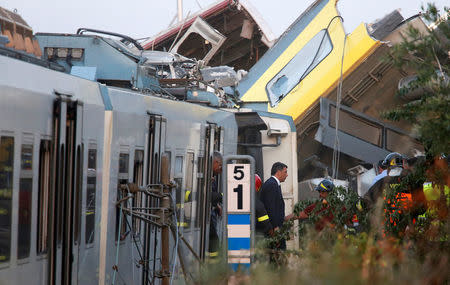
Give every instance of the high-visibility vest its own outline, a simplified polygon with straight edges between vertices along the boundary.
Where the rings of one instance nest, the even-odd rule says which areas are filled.
[[[441,192],[439,188],[433,186],[432,182],[425,182],[423,185],[423,190],[425,197],[427,201],[434,201],[439,199],[441,194]],[[450,204],[450,189],[446,184],[444,187],[444,193],[447,199],[447,204]]]

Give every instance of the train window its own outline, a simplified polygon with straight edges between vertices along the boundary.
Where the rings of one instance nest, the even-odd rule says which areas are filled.
[[[175,171],[174,178],[177,186],[176,188],[176,192],[175,196],[177,209],[176,210],[178,225],[184,227],[185,225],[182,221],[181,223],[182,216],[181,216],[183,209],[182,211],[184,197],[183,190],[183,161],[184,157],[179,155],[175,156],[175,166],[174,173]]]
[[[56,241],[59,245],[60,244],[62,243],[63,231],[63,218],[64,208],[62,207],[57,207],[56,205],[63,205],[64,201],[64,196],[62,195],[56,195],[57,199],[55,207],[56,207],[56,211],[57,215],[56,219],[57,227],[57,232]],[[57,184],[60,189],[63,189],[64,186],[62,177],[64,177],[66,173],[66,161],[65,144],[61,144],[59,147],[59,158],[58,156],[60,166],[58,170],[59,173],[57,174],[59,178],[57,178]],[[66,158],[69,159],[71,158]],[[66,181],[67,183],[67,178]]]
[[[81,205],[83,173],[83,160],[84,148],[84,144],[80,144],[82,145],[77,146],[76,157],[76,172],[75,183],[74,192],[75,190],[74,197],[75,201],[74,210],[75,211],[74,215],[75,217],[73,234],[75,243],[78,244],[80,240]]]
[[[0,262],[4,262],[9,261],[10,257],[11,237],[11,222],[12,198],[13,184],[14,150],[14,137],[2,136],[0,139],[0,227],[1,231],[0,240]]]
[[[38,206],[37,239],[37,254],[47,253],[47,241],[48,235],[47,230],[49,217],[48,216],[49,212],[48,205],[49,201],[50,185],[50,175],[51,163],[50,146],[51,144],[49,140],[42,140],[40,144],[39,157],[39,179]]]
[[[204,161],[204,157],[200,156],[198,156],[197,163],[197,188],[195,192],[194,193],[193,200],[196,201],[197,205],[196,209],[200,209],[197,213],[195,220],[195,227],[200,227],[202,211],[202,206],[201,208],[199,204],[200,202],[199,196],[200,198],[200,193],[203,188],[204,184],[204,166],[205,168]]]
[[[21,167],[19,189],[19,210],[18,233],[18,246],[17,251],[18,259],[20,259],[28,257],[30,252],[31,223],[32,187],[32,177],[33,145],[23,144],[21,151]]]
[[[339,116],[339,130],[350,135],[377,146],[382,147],[382,127],[371,122],[363,118],[350,113],[340,109]],[[336,108],[331,105],[330,108],[329,119],[329,123],[331,127],[335,127]]]
[[[180,155],[176,155],[178,156],[175,156],[175,169],[174,179],[177,186],[175,190],[175,199],[177,206],[177,211],[176,209],[178,225],[183,227],[187,225],[186,224],[180,220],[182,219],[183,209],[182,207],[184,206],[183,202],[184,198],[183,183],[183,163],[184,157]]]
[[[404,134],[399,133],[394,131],[390,129],[386,129],[386,147],[388,151],[394,152],[398,152],[410,156],[414,156],[413,149],[418,151],[423,152],[424,150],[423,146],[418,142],[412,138]]]
[[[118,186],[117,191],[117,199],[118,201],[128,194],[121,189],[121,184],[127,184],[128,182],[129,173],[128,172],[129,168],[128,163],[129,165],[129,154],[125,153],[120,153],[119,160]],[[118,206],[116,209],[116,225],[115,240],[117,241],[118,236],[120,227],[120,240],[125,239],[125,235],[127,228],[126,217],[125,213],[122,213],[122,222],[120,225],[120,209]]]
[[[97,149],[88,149],[88,163],[87,178],[86,201],[86,206],[85,215],[86,219],[85,230],[85,243],[90,244],[94,242],[95,232],[95,221],[96,199],[96,186],[97,175],[96,171],[97,165]]]
[[[33,149],[33,145],[22,145],[21,160],[21,170],[32,170],[32,163]]]
[[[176,156],[175,161],[175,176],[181,176],[183,171],[183,156]]]
[[[331,52],[333,48],[331,40],[327,30],[324,29],[319,32],[310,40],[303,47],[286,65],[279,73],[270,80],[266,86],[266,90],[270,101],[271,107],[277,106],[286,96],[296,86]]]
[[[119,174],[128,174],[128,170],[129,154],[121,153],[119,159]]]
[[[134,172],[133,183],[134,183],[139,186],[143,186],[143,165],[144,151],[142,150],[136,150],[135,152],[134,167]],[[133,203],[133,208],[137,208],[142,207],[142,194],[141,192],[137,192],[134,196]],[[135,217],[134,217],[132,222],[133,230],[135,234],[139,234],[140,232],[141,224],[139,219]]]
[[[184,220],[188,229],[190,226],[191,221],[193,214],[194,216],[194,210],[192,206],[194,193],[193,192],[193,178],[194,162],[195,164],[194,157],[194,153],[192,152],[188,152],[186,158],[186,177],[184,197],[184,216],[185,216]]]
[[[174,180],[176,184],[177,185],[175,190],[176,192],[176,205],[177,225],[180,226],[185,226],[185,224],[181,222],[182,207],[184,206],[181,200],[182,196],[183,196],[182,191],[183,178],[174,178]]]

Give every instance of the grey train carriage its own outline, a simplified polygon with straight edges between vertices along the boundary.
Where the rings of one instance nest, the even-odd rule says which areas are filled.
[[[206,194],[211,182],[210,157],[215,149],[225,155],[249,152],[259,157],[261,175],[268,179],[271,164],[278,160],[284,161],[292,169],[296,169],[295,130],[290,117],[248,110],[221,109],[142,94],[130,90],[107,86],[31,63],[0,55],[0,284],[113,284],[149,284],[160,283],[161,235],[158,228],[126,215],[121,215],[116,206],[120,185],[131,182],[141,186],[160,183],[161,156],[169,157],[170,179],[178,185],[174,191],[177,208],[178,229],[201,259],[205,259],[208,246],[209,207]],[[252,144],[238,143],[245,140],[246,120],[242,114],[259,118],[264,126],[260,128],[261,144],[269,147],[252,148]],[[296,171],[293,171],[283,190],[288,210],[296,201]],[[135,207],[158,206],[156,202],[136,195],[130,202]],[[187,264],[195,264],[184,243],[179,243]],[[174,242],[171,237],[170,267],[174,263],[172,251]],[[176,267],[174,278],[181,280],[181,270]],[[189,190],[193,199],[188,202],[184,198]]]

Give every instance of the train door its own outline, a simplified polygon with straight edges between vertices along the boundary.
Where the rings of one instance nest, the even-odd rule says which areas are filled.
[[[78,260],[78,251],[80,236],[80,225],[82,182],[82,161],[83,147],[81,143],[82,135],[82,124],[83,108],[81,103],[77,101],[72,101],[70,95],[58,94],[58,99],[54,102],[53,121],[52,176],[54,183],[51,190],[49,205],[50,210],[49,235],[49,284],[77,284]]]
[[[160,115],[154,114],[149,114],[148,134],[146,151],[147,153],[146,159],[147,163],[146,172],[146,176],[145,174],[147,184],[160,184],[160,166],[161,156],[164,152],[166,128],[166,119]],[[154,284],[155,281],[158,263],[158,237],[159,231],[157,227],[148,223],[144,223],[144,236],[143,249],[144,255],[143,259],[147,261],[143,269],[143,273],[142,284]],[[160,200],[146,195],[145,201],[141,202],[148,208],[159,208],[159,201]]]
[[[211,213],[210,192],[212,188],[212,179],[213,175],[212,170],[212,157],[214,151],[220,151],[221,141],[221,128],[209,122],[205,129],[204,139],[202,143],[203,145],[203,158],[199,160],[198,170],[199,174],[203,179],[198,183],[199,203],[199,210],[200,242],[200,250],[199,255],[202,260],[204,260],[208,249]]]

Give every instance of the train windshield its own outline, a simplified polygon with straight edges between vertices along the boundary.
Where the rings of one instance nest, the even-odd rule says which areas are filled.
[[[333,46],[328,32],[324,29],[315,35],[287,64],[280,72],[269,81],[266,87],[271,106],[273,107],[277,106],[279,102],[286,97],[286,95],[306,77],[332,50]]]
[[[129,56],[131,56],[137,59],[141,58],[140,57],[140,52],[136,50],[134,50],[130,48],[122,42],[119,40],[112,39],[110,38],[103,38],[104,41],[121,52]]]

